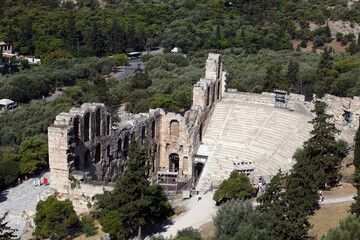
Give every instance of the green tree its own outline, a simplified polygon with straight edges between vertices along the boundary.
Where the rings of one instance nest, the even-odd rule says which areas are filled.
[[[225,180],[220,184],[219,189],[217,189],[213,197],[214,201],[218,202],[223,199],[240,198],[244,199],[249,198],[255,193],[255,189],[250,185],[250,181],[248,177],[244,174],[242,173],[240,174],[237,170],[233,170],[231,173],[229,178]]]
[[[347,49],[348,52],[352,55],[356,54],[358,51],[358,47],[356,45],[355,41],[352,41],[348,48]]]
[[[52,236],[61,239],[68,235],[68,229],[78,227],[80,226],[80,221],[79,221],[71,201],[67,198],[65,201],[61,201],[57,200],[54,196],[50,196],[47,200],[43,201],[39,201],[36,207],[36,216],[34,220],[36,227],[33,233],[34,236],[46,237],[50,237]]]
[[[65,50],[59,49],[54,51],[53,51],[49,53],[42,59],[42,63],[45,64],[55,61],[59,59],[65,58],[69,59],[73,59],[75,57],[69,52]]]
[[[267,219],[266,215],[262,214],[258,211],[254,211],[252,205],[249,201],[244,201],[237,199],[232,199],[221,206],[213,219],[215,229],[214,232],[214,239],[225,240],[248,239],[255,240],[268,239],[266,232],[266,225]]]
[[[26,140],[21,143],[18,155],[19,157],[19,162],[20,170],[22,174],[33,174],[38,171],[47,166],[48,164],[48,149],[47,142],[45,141],[40,140],[36,139],[29,139],[31,140]]]
[[[340,226],[336,228],[330,229],[327,234],[322,236],[321,240],[355,240],[360,239],[360,218],[355,216],[349,216],[344,220],[340,221]]]
[[[17,156],[15,156],[15,159],[11,158],[12,154],[7,153],[4,157],[5,158],[0,161],[0,189],[2,189],[9,185],[17,180],[20,174],[20,171],[19,166],[16,160],[18,160]]]
[[[281,79],[281,75],[280,73],[282,68],[281,65],[270,64],[267,68],[266,74],[263,85],[263,91],[273,92],[275,88],[279,87],[280,85]]]
[[[103,103],[107,104],[108,102],[108,88],[106,84],[106,80],[102,77],[101,76],[97,76],[93,81],[96,93],[98,97],[98,100]]]
[[[355,186],[357,190],[357,194],[354,197],[355,201],[351,206],[350,212],[358,217],[360,217],[360,131],[358,130],[355,137],[355,141],[354,158],[353,162],[355,167],[355,172],[353,177],[354,185]]]
[[[281,171],[279,171],[278,174],[273,177],[264,195],[258,197],[257,201],[260,205],[256,209],[261,212],[265,214],[270,220],[266,222],[267,234],[270,239],[276,239],[281,237],[279,236],[287,236],[287,216],[286,214],[288,206],[284,200],[284,195],[286,194],[285,189],[285,177]]]
[[[285,78],[288,85],[289,86],[296,89],[299,78],[299,63],[295,61],[291,60],[290,61],[288,65],[287,72]]]
[[[146,224],[150,225],[167,218],[173,214],[170,204],[166,200],[164,191],[159,185],[150,183],[149,178],[148,152],[146,148],[139,145],[133,136],[130,143],[129,156],[127,163],[128,168],[123,175],[118,178],[113,192],[106,192],[102,195],[97,196],[98,201],[97,205],[98,209],[98,213],[103,230],[110,233],[113,238],[120,239],[127,237],[137,230],[139,239],[141,238],[142,228]]]
[[[83,224],[83,232],[84,232],[86,237],[92,236],[96,235],[97,232],[96,227],[94,221],[91,217],[83,216],[81,220]]]
[[[339,145],[334,136],[340,132],[336,129],[335,124],[331,122],[333,116],[325,113],[326,105],[325,103],[316,103],[314,112],[317,116],[310,121],[313,126],[313,130],[311,132],[312,137],[304,143],[304,151],[300,152],[296,157],[300,158],[296,160],[301,164],[308,164],[309,170],[308,174],[315,189],[324,188],[325,185],[336,179],[338,174],[338,167],[342,159],[342,154],[345,150],[343,144]]]
[[[17,239],[15,233],[16,229],[12,229],[11,227],[7,226],[8,222],[4,222],[8,213],[7,211],[0,219],[0,239],[8,240],[9,239]]]
[[[201,240],[203,239],[199,231],[198,230],[191,227],[189,227],[177,231],[177,233],[175,237],[175,239],[193,240]]]

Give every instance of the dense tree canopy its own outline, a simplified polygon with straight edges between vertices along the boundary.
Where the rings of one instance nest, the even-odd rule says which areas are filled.
[[[54,196],[50,196],[44,201],[40,200],[36,207],[36,216],[34,220],[36,227],[33,235],[41,237],[50,237],[52,236],[61,239],[68,235],[68,228],[80,227],[80,222],[74,210],[72,203],[69,199],[62,201],[57,200]]]
[[[355,200],[355,202],[351,205],[351,209],[350,212],[358,217],[360,217],[360,131],[358,130],[355,137],[355,141],[354,158],[353,162],[355,167],[355,172],[353,178],[354,186],[356,187],[357,191],[357,193],[354,198]]]
[[[266,227],[267,217],[259,212],[253,210],[252,204],[248,201],[238,200],[233,199],[223,204],[219,209],[216,214],[214,218],[214,224],[215,228],[214,233],[214,239],[225,240],[234,239],[232,240],[240,239],[263,240],[268,239],[272,239],[267,237],[267,232]]]
[[[340,226],[336,228],[330,229],[326,235],[322,236],[321,240],[355,240],[360,238],[360,218],[356,216],[350,216],[345,219],[341,221],[340,222]]]
[[[218,202],[222,200],[223,199],[229,199],[236,198],[245,199],[249,198],[253,195],[255,194],[255,190],[250,184],[250,180],[244,173],[240,173],[236,170],[233,170],[230,174],[230,178],[226,179],[220,184],[219,189],[217,189],[213,197],[214,201]]]
[[[197,1],[192,0],[178,1],[153,0],[149,1],[131,1],[107,0],[105,8],[101,7],[96,0],[60,3],[60,1],[47,1],[21,0],[12,1],[3,0],[0,7],[0,39],[13,43],[15,51],[25,54],[44,56],[55,50],[64,49],[72,52],[72,56],[103,56],[110,53],[118,53],[163,45],[168,51],[174,47],[179,47],[186,53],[203,49],[223,49],[235,47],[244,47],[248,53],[253,53],[263,48],[275,50],[290,50],[294,48],[290,42],[291,39],[313,40],[316,46],[322,46],[326,42],[332,41],[328,24],[313,30],[309,29],[309,21],[324,25],[328,18],[335,20],[339,19],[354,22],[360,22],[359,3],[355,2],[352,6],[348,6],[346,1],[321,0],[317,1],[276,1],[227,1],[219,0]],[[352,41],[355,36],[338,37],[346,43]]]

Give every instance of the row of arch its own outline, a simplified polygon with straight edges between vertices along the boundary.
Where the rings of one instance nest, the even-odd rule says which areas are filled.
[[[101,161],[102,157],[101,152],[101,143],[98,143],[95,148],[94,161],[91,160],[90,150],[88,148],[85,152],[83,156],[84,163],[83,168],[85,170],[89,169],[92,165],[92,164],[96,164]],[[116,153],[118,158],[120,158],[122,154],[125,159],[126,159],[128,155],[129,145],[129,137],[127,134],[122,141],[122,139],[119,139],[117,143],[117,149]],[[81,170],[80,156],[76,156],[74,162],[74,166],[75,170]],[[113,159],[113,157],[111,153],[111,149],[110,145],[107,145],[106,150],[106,157],[109,161],[110,163]]]
[[[84,116],[83,133],[83,141],[86,142],[90,140],[91,132],[91,126],[92,128],[90,113],[86,112]],[[98,107],[95,113],[95,126],[94,124],[95,130],[95,136],[98,137],[101,135],[101,124],[103,120],[101,120],[101,109],[99,108]],[[80,118],[81,117],[77,116],[74,119],[74,135],[75,141],[79,141],[80,139]],[[109,115],[107,115],[106,118],[106,128],[103,129],[103,135],[110,135],[110,123],[111,119]]]
[[[179,172],[180,168],[180,158],[178,154],[177,153],[173,153],[169,155],[169,171],[172,172]],[[184,157],[183,160],[183,170],[188,170],[188,157]]]
[[[125,135],[123,138],[119,138],[117,142],[116,150],[112,154],[110,145],[108,144],[106,148],[106,158],[111,162],[114,158],[114,153],[118,159],[122,157],[126,159],[128,155],[129,145],[130,140],[129,135]],[[91,160],[90,150],[86,150],[83,156],[84,163],[83,166],[84,170],[88,169],[92,164],[96,164],[101,161],[102,157],[101,152],[101,145],[102,144],[98,143],[95,148],[94,161]],[[88,141],[90,136],[90,125],[91,123],[90,118],[90,114],[88,111],[84,116],[84,142]],[[101,122],[100,113],[100,109],[98,108],[95,115],[95,132],[96,136],[100,136],[100,126]],[[79,118],[77,115],[74,120],[74,131],[75,139],[79,141],[79,129],[80,123]],[[81,170],[80,157],[76,155],[74,162],[74,166],[75,170]],[[154,119],[151,124],[151,138],[154,139],[156,134],[156,123]],[[141,132],[141,143],[144,144],[146,139],[146,127],[142,125]],[[107,125],[106,134],[109,134],[110,128],[109,130],[110,116],[107,116]]]

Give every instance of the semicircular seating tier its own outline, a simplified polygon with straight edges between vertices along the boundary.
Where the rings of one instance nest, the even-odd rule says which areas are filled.
[[[219,102],[216,106],[199,148],[197,155],[208,157],[197,186],[199,189],[204,191],[228,178],[231,172],[236,169],[247,174],[253,183],[257,183],[260,177],[269,182],[272,176],[276,175],[279,169],[285,172],[289,171],[294,163],[292,157],[297,148],[302,147],[304,141],[309,139],[312,126],[309,122],[312,117],[284,109],[276,108],[268,106],[235,103],[233,102]]]

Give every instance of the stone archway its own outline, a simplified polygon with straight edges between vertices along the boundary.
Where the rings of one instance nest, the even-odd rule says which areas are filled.
[[[170,154],[169,159],[169,171],[172,172],[178,172],[179,170],[179,155],[175,153],[171,153],[173,154]]]
[[[100,162],[101,158],[101,147],[100,143],[96,146],[95,155],[95,164],[99,162]]]
[[[90,168],[91,164],[90,154],[89,150],[87,150],[84,155],[84,168],[85,170],[89,168]]]
[[[87,142],[89,140],[90,136],[90,116],[89,112],[87,112],[84,117],[84,142]]]
[[[196,163],[194,167],[194,172],[195,184],[199,182],[198,181],[200,178],[202,171],[204,167],[204,164],[202,163]]]

